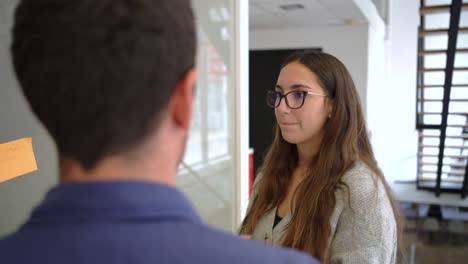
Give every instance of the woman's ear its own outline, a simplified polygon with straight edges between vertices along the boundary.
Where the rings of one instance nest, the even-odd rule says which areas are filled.
[[[328,99],[326,105],[327,111],[327,115],[329,119],[332,117],[333,112],[334,100],[332,99]]]

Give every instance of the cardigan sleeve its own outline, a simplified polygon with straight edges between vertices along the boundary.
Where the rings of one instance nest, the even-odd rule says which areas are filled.
[[[252,206],[254,200],[258,193],[258,191],[262,175],[262,174],[263,173],[259,172],[256,177],[252,187],[252,191],[250,196],[246,213],[247,214],[250,210]],[[241,231],[242,223],[237,230],[237,233],[240,234],[240,229]]]
[[[255,179],[252,187],[252,191],[250,197],[247,209],[247,213],[249,212],[254,200],[258,194],[260,184],[262,176],[263,175],[261,171],[257,174],[257,175]]]
[[[392,264],[396,262],[396,252],[397,236],[396,223],[391,205],[382,183],[368,168],[353,171],[351,174],[345,175],[344,181],[350,189],[344,188],[337,199],[337,204],[342,203],[342,207],[334,234],[332,234],[329,255],[330,263],[337,264],[363,264],[367,263]]]

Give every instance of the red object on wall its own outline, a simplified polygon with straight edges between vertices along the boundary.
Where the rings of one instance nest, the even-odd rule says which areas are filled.
[[[249,150],[249,198],[250,198],[252,190],[254,179],[254,150],[255,149],[251,148]]]

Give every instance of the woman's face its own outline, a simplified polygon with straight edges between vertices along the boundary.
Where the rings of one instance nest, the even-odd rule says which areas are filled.
[[[304,144],[316,142],[321,139],[323,132],[324,125],[331,113],[333,103],[327,102],[326,97],[321,95],[326,95],[326,90],[322,88],[319,84],[317,76],[305,66],[298,62],[291,62],[281,69],[277,82],[275,90],[283,95],[293,91],[303,92],[302,91],[314,93],[319,95],[309,94],[305,95],[303,106],[297,109],[292,109],[286,105],[285,98],[282,98],[279,106],[275,110],[275,115],[283,137],[286,141],[292,144]],[[301,93],[294,93],[287,96],[291,106],[292,103],[290,99],[301,100]]]

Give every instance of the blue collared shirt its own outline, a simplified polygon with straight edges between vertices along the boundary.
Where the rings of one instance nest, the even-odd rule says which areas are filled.
[[[42,264],[87,264],[96,263],[100,264],[115,263],[141,264],[172,263],[220,263],[224,264],[237,263],[317,263],[305,255],[289,250],[267,246],[255,241],[246,241],[239,238],[213,229],[204,224],[184,195],[174,188],[161,184],[138,182],[90,182],[88,183],[71,183],[61,184],[49,191],[44,200],[33,212],[29,220],[16,232],[0,240],[0,263],[5,264],[27,263]]]

